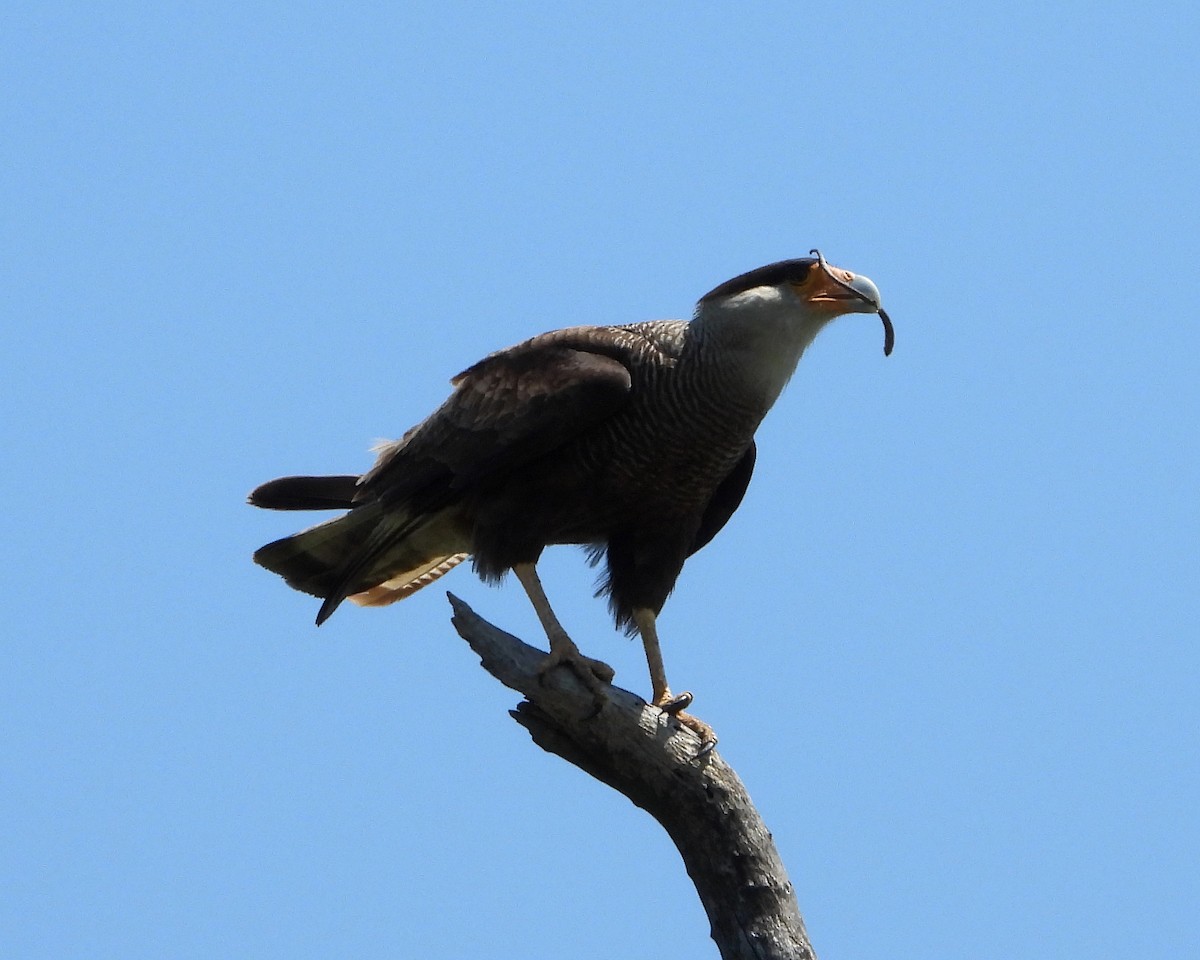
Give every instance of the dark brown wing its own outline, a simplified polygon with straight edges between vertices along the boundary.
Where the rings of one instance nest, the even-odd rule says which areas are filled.
[[[378,462],[359,484],[358,499],[377,498],[387,503],[403,503],[418,511],[438,508],[462,495],[477,482],[538,458],[614,414],[628,399],[632,380],[623,347],[604,327],[554,331],[490,356],[454,378],[455,391],[439,409],[400,440],[382,448]]]
[[[371,570],[386,570],[386,561],[439,512],[469,493],[474,484],[548,453],[615,413],[627,400],[631,386],[631,374],[607,328],[578,328],[547,334],[484,359],[454,379],[455,391],[437,411],[398,441],[384,447],[374,468],[358,483],[355,504],[372,503],[381,510],[380,519],[355,551],[347,557],[318,614],[318,624],[328,617],[344,598],[377,585],[363,579]]]
[[[729,520],[740,504],[748,487],[752,475],[756,457],[756,446],[752,441],[742,458],[718,486],[708,504],[702,518],[700,527],[688,551],[689,557],[708,544]]]

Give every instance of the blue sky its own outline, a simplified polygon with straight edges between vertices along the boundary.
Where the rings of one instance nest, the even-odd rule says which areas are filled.
[[[666,836],[627,801],[534,747],[506,714],[514,697],[485,675],[452,630],[439,588],[382,611],[346,609],[317,631],[314,603],[250,564],[251,550],[302,522],[244,506],[249,488],[281,473],[364,470],[372,440],[397,436],[445,397],[449,377],[486,353],[556,326],[687,315],[699,294],[740,271],[819,246],[832,261],[873,277],[897,326],[897,351],[885,361],[877,320],[848,316],[823,333],[760,432],[757,477],[733,522],[686,570],[660,621],[671,683],[691,689],[775,834],[821,957],[1092,957],[1113,947],[1143,958],[1176,958],[1193,948],[1200,857],[1198,400],[1195,366],[1198,192],[1194,10],[1184,4],[785,4],[268,4],[8,4],[0,37],[2,201],[3,535],[10,560],[0,704],[0,924],[8,957],[507,957],[716,956],[699,903]],[[550,596],[576,640],[643,695],[649,685],[639,647],[613,631],[579,552],[559,547],[542,564]],[[536,641],[538,624],[516,583],[490,590],[462,569],[443,582],[491,620]]]

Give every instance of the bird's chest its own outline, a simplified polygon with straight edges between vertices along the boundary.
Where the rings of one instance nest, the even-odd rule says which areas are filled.
[[[593,478],[598,496],[609,502],[671,512],[692,512],[705,506],[716,487],[743,455],[765,411],[753,403],[739,403],[714,387],[661,381],[635,392],[630,405],[578,450],[582,471]]]

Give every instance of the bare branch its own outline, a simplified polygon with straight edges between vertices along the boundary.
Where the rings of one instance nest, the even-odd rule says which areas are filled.
[[[536,670],[546,654],[481,619],[460,599],[450,595],[454,627],[480,657],[485,670],[526,698],[511,713],[540,747],[559,756],[626,796],[660,823],[677,846],[710,920],[711,934],[725,960],[815,960],[792,887],[770,835],[735,772],[716,751],[696,760],[701,741],[694,733],[626,689],[608,688],[608,701],[597,713],[593,696],[570,670],[559,668],[540,678]]]

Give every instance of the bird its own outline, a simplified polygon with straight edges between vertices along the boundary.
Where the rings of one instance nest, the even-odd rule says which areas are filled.
[[[687,712],[692,693],[672,694],[666,675],[656,621],[688,558],[712,541],[740,505],[755,467],[755,430],[788,383],[806,349],[829,322],[844,314],[877,314],[884,324],[884,355],[892,353],[894,331],[875,284],[865,276],[832,265],[815,249],[809,256],[778,261],[735,276],[700,297],[691,319],[560,328],[491,354],[452,378],[449,399],[399,439],[376,446],[377,460],[364,475],[284,476],[253,489],[248,503],[273,510],[342,510],[342,515],[259,548],[252,559],[296,589],[323,599],[315,623],[323,624],[346,598],[361,606],[381,606],[405,599],[469,559],[484,582],[497,583],[511,570],[530,599],[551,647],[538,674],[563,664],[574,671],[602,704],[613,669],[581,653],[552,610],[536,567],[547,545],[580,544],[603,569],[596,595],[605,596],[617,627],[641,636],[650,675],[651,702],[700,735],[702,755],[718,742],[712,726]]]

